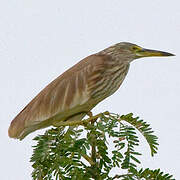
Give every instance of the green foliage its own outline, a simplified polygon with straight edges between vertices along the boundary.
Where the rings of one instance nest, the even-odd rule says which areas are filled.
[[[92,179],[99,180],[111,180],[115,179],[130,180],[135,180],[139,179],[146,180],[172,180],[172,176],[168,174],[164,174],[160,169],[154,170],[146,169],[144,170],[139,168],[140,164],[140,160],[137,158],[142,154],[136,151],[136,148],[139,144],[139,138],[136,131],[138,131],[144,136],[150,148],[151,154],[152,156],[157,153],[157,138],[154,134],[149,124],[138,118],[139,117],[133,118],[133,113],[126,115],[120,116],[116,114],[104,114],[102,113],[96,120],[95,122],[87,123],[83,126],[79,126],[78,128],[73,128],[65,129],[62,127],[49,129],[44,135],[40,135],[33,139],[37,142],[37,146],[33,146],[34,150],[31,160],[33,169],[32,176],[34,180],[69,180],[88,180]],[[118,168],[117,175],[111,176],[113,168]]]
[[[153,135],[153,132],[151,126],[150,128],[150,124],[148,124],[142,120],[139,120],[139,117],[133,118],[133,114],[131,112],[130,114],[124,115],[121,116],[121,120],[124,120],[133,126],[144,136],[148,143],[150,147],[151,153],[152,156],[157,153],[157,144],[158,146],[157,139],[158,139],[157,136]]]

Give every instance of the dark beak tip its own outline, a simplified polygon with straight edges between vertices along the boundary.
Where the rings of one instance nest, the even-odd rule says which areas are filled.
[[[164,54],[167,56],[177,56],[175,54],[169,53]]]

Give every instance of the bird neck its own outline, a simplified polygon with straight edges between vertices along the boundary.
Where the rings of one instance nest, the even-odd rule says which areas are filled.
[[[117,49],[113,48],[115,47],[113,46],[110,47],[105,49],[99,52],[98,54],[102,55],[106,55],[110,56],[113,60],[117,60],[120,59],[120,55],[121,56],[119,52],[115,50]]]

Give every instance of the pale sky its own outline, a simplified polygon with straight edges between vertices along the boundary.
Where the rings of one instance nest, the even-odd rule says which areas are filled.
[[[179,58],[180,26],[180,4],[179,0],[153,0],[149,1],[141,0],[131,1],[113,0],[109,1],[101,0],[93,0],[89,1],[79,0],[74,1],[62,0],[56,0],[52,1],[44,0],[21,0],[17,1],[13,0],[4,1],[0,0],[0,57],[1,63],[0,77],[1,87],[0,100],[0,107],[1,111],[0,116],[1,123],[0,130],[0,157],[1,161],[0,166],[0,179],[5,180],[31,180],[31,176],[32,168],[29,162],[32,152],[33,139],[37,134],[44,133],[45,129],[31,134],[22,141],[11,139],[7,136],[8,127],[11,121],[37,93],[55,78],[83,58],[118,42],[125,41],[135,43],[143,47],[166,51],[176,54],[176,57],[158,58],[146,58],[137,60],[132,63],[128,74],[120,89],[113,95],[94,108],[93,113],[98,113],[107,110],[111,112],[122,114],[132,112],[151,124],[156,134],[159,138],[159,150],[157,155],[152,158],[147,143],[142,142],[140,150],[143,154],[141,159],[143,168],[149,167],[153,169],[160,168],[164,171],[174,175],[175,179],[180,179],[180,170],[179,166],[180,158],[180,120],[179,115],[180,109],[180,62]]]

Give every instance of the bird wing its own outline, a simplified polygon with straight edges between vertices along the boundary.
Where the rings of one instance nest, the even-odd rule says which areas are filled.
[[[29,128],[29,132],[25,134],[28,134],[35,130],[46,127],[52,125],[52,122],[46,120],[51,120],[51,118],[57,115],[70,110],[74,108],[79,105],[83,105],[83,104],[87,103],[90,98],[90,89],[92,82],[94,78],[90,78],[91,74],[97,80],[97,74],[101,74],[98,68],[102,70],[103,64],[103,57],[96,55],[92,55],[82,60],[71,68],[58,77],[42,90],[13,120],[9,128],[9,136],[15,138],[20,138],[24,136],[25,132],[24,132],[26,128]]]

